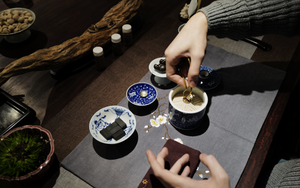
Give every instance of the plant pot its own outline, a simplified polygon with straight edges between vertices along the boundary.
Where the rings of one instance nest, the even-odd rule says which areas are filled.
[[[48,141],[49,143],[47,149],[49,152],[46,158],[46,159],[37,169],[26,174],[18,177],[12,177],[4,176],[0,175],[0,179],[6,180],[9,181],[14,181],[20,184],[30,184],[42,178],[49,170],[53,161],[54,147],[54,142],[53,138],[51,134],[48,130],[41,127],[42,126],[30,125],[24,125],[26,126],[19,127],[12,130],[3,136],[1,138],[0,142],[1,142],[6,138],[12,135],[18,131],[26,131],[28,134],[33,135],[38,135],[43,137],[43,139]]]

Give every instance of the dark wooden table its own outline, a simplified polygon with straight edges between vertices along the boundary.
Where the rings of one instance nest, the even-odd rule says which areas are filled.
[[[37,19],[31,29],[32,33],[31,38],[26,41],[19,44],[10,44],[3,39],[0,42],[0,68],[2,68],[16,59],[30,54],[39,49],[46,48],[59,44],[73,37],[81,35],[90,25],[99,21],[105,13],[113,6],[119,2],[118,0],[102,1],[92,0],[88,1],[76,0],[50,0],[46,1],[36,0],[30,1],[26,1],[28,8],[35,12]],[[71,101],[81,91],[100,74],[92,65],[76,74],[62,80],[56,80],[46,71],[33,72],[11,78],[4,84],[0,88],[14,96],[18,97],[26,104],[34,109],[37,113],[38,120],[35,124],[44,125]],[[300,57],[300,46],[298,45],[297,49],[292,59],[289,64],[286,77],[283,83],[261,130],[247,164],[237,186],[238,187],[254,187],[256,179],[257,179],[265,161],[274,136],[290,96],[296,83],[298,74],[300,67],[299,61]],[[143,24],[141,28],[135,32],[134,40],[138,40],[148,29],[158,22],[164,15],[175,7],[185,5],[181,0],[171,1],[163,1],[156,0],[148,1],[145,0],[143,5],[140,10],[140,14],[143,19]],[[0,5],[0,10],[8,8],[1,0]],[[202,1],[203,6],[207,5],[211,0]],[[114,60],[114,56],[108,55],[107,57],[110,61]]]

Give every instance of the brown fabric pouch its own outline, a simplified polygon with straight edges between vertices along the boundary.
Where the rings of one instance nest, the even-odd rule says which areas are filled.
[[[186,164],[190,167],[190,171],[191,173],[189,175],[191,178],[194,174],[198,166],[200,161],[199,158],[200,153],[199,151],[179,143],[173,140],[169,139],[164,146],[164,147],[168,148],[169,153],[167,157],[165,159],[165,167],[166,169],[170,169],[180,157],[187,153],[189,154],[190,158],[189,162]],[[164,187],[161,183],[154,175],[152,168],[150,167],[148,171],[140,183],[138,187],[139,188],[162,188]]]

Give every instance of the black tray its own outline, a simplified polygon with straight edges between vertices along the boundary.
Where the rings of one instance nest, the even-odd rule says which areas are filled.
[[[0,89],[0,137],[7,133],[10,130],[15,127],[22,126],[26,124],[32,124],[36,117],[36,115],[35,111],[26,105],[19,101],[15,99],[10,95],[4,91]]]

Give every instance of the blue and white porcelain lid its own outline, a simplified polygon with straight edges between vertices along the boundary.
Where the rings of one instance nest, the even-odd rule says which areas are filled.
[[[220,77],[217,72],[213,69],[209,67],[201,65],[200,72],[199,74],[197,86],[204,90],[210,90],[216,88],[220,83]]]
[[[141,82],[133,84],[129,87],[126,93],[126,98],[127,96],[128,101],[135,105],[140,106],[144,106],[149,105],[155,101],[157,97],[157,91],[155,88],[155,87],[148,83]]]

